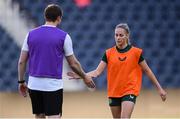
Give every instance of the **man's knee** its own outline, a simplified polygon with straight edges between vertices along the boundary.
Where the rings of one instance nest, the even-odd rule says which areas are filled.
[[[35,114],[35,118],[38,118],[36,119],[41,118],[45,118],[45,114]]]
[[[61,115],[52,115],[50,116],[46,116],[50,119],[60,119],[61,117]]]

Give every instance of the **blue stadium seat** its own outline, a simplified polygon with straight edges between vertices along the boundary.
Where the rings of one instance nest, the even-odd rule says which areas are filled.
[[[0,43],[0,91],[13,91],[17,90],[17,67],[18,59],[20,51],[20,49],[14,41],[9,36],[4,30],[4,29],[0,27],[0,36],[1,34]]]
[[[180,9],[179,5],[180,1],[178,0],[167,0],[163,1],[159,0],[112,0],[114,1],[106,0],[98,0],[92,1],[92,4],[85,9],[81,9],[77,8],[75,4],[71,1],[67,0],[62,0],[60,1],[56,0],[50,1],[52,0],[33,0],[31,1],[15,0],[21,5],[22,14],[24,10],[29,16],[26,17],[33,19],[37,25],[41,25],[44,21],[42,17],[42,13],[45,6],[49,3],[57,3],[63,7],[64,13],[62,24],[60,27],[67,31],[71,36],[73,40],[74,51],[80,61],[86,70],[95,69],[101,59],[103,54],[106,49],[111,47],[115,44],[114,39],[114,28],[116,24],[124,22],[128,23],[130,27],[131,31],[131,41],[133,45],[143,48],[144,53],[143,55],[152,69],[156,75],[160,79],[160,83],[165,87],[180,87],[179,79],[180,69],[179,59],[180,55],[180,33],[179,31],[180,25],[179,21],[180,17],[179,13]],[[104,73],[102,76],[95,80],[96,84],[99,89],[104,89],[106,86],[106,77]],[[145,75],[143,78],[143,87],[151,89],[152,85]],[[1,49],[11,49],[10,46],[5,43],[6,41],[0,39],[0,43]],[[15,52],[6,51],[11,53],[8,55],[13,59],[17,59],[16,55],[14,55]],[[0,60],[3,56],[0,50]],[[6,39],[7,36],[2,35],[3,39]],[[15,72],[13,71],[12,75],[15,76]],[[5,67],[1,63],[1,67]],[[0,76],[3,75],[0,71]]]

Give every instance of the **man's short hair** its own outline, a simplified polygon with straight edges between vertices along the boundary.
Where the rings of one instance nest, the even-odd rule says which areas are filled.
[[[55,22],[56,21],[58,16],[60,16],[62,19],[63,12],[60,6],[56,4],[51,4],[47,6],[44,11],[44,16],[46,20],[46,21],[50,21]]]

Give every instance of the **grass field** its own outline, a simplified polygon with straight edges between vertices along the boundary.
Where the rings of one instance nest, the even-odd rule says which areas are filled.
[[[65,92],[64,95],[63,114],[63,118],[111,118],[111,114],[109,109],[108,102],[105,91],[100,91],[92,92],[87,91],[83,92]],[[137,101],[132,117],[137,118],[180,118],[180,89],[170,89],[166,91],[168,92],[168,94],[166,102],[162,102],[160,98],[155,90],[142,90],[140,95],[137,99]],[[31,106],[29,97],[25,98],[21,97],[18,93],[0,93],[0,117],[3,118],[21,118],[19,117],[28,118],[34,117],[31,113]]]

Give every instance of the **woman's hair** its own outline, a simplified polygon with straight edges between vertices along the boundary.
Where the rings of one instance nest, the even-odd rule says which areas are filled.
[[[117,27],[114,28],[121,28],[124,29],[130,36],[130,30],[128,25],[126,24],[128,23],[121,23],[115,26]],[[130,44],[130,40],[129,37],[127,42],[129,43],[127,44]]]

